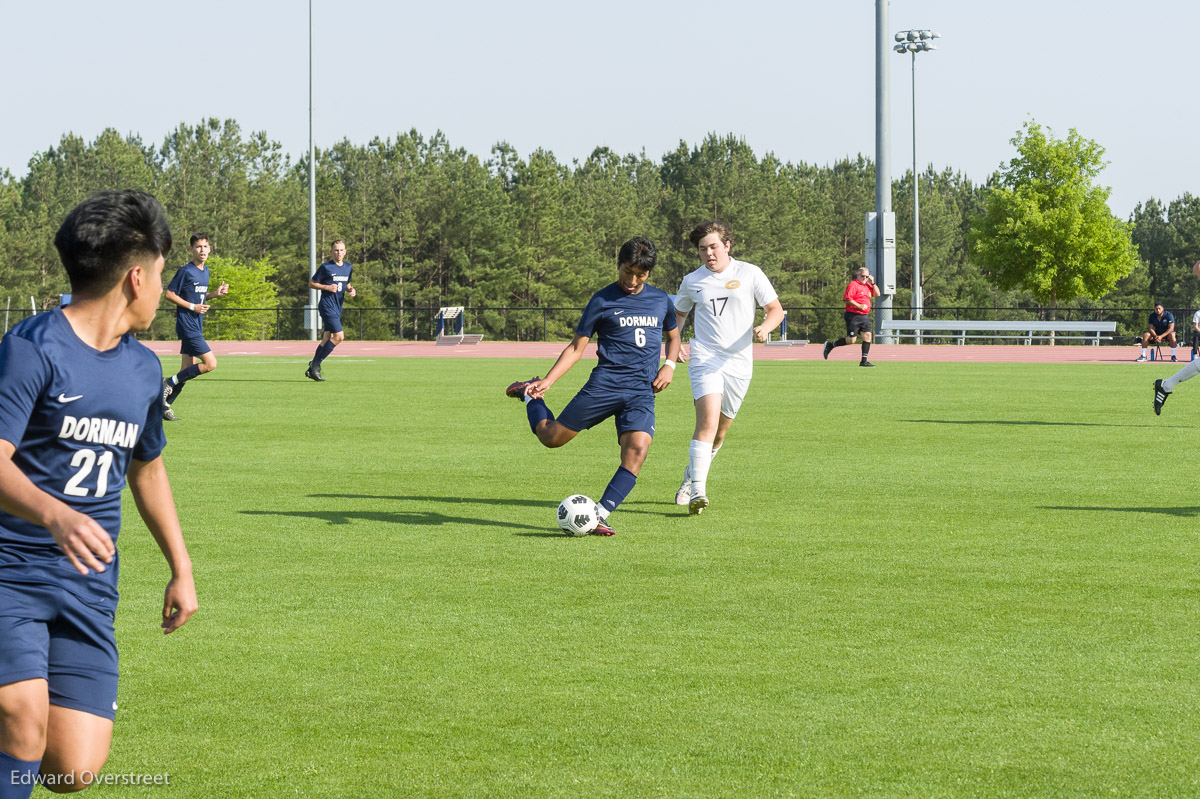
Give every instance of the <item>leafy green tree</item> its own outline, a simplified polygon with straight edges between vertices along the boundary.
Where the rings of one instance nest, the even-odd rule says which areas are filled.
[[[1072,130],[1065,140],[1053,138],[1034,122],[1028,122],[1012,141],[1019,153],[1001,171],[999,184],[988,192],[983,214],[974,221],[971,232],[974,255],[1003,290],[1020,287],[1030,292],[1038,302],[1053,307],[1082,296],[1098,299],[1113,289],[1120,278],[1130,273],[1137,263],[1137,250],[1131,240],[1131,225],[1115,218],[1107,208],[1108,188],[1094,184],[1103,166],[1103,148]]]
[[[274,336],[278,303],[275,287],[272,281],[279,269],[269,257],[248,261],[226,256],[210,256],[206,264],[211,273],[210,281],[213,288],[220,283],[229,283],[229,294],[217,298],[214,291],[209,295],[212,308],[206,315],[205,326],[206,337],[216,340],[253,340],[268,339]],[[223,308],[252,309],[229,313],[222,313]]]
[[[9,206],[12,216],[6,225],[7,253],[8,267],[2,267],[7,276],[11,268],[11,282],[5,281],[5,286],[25,296],[36,295],[40,309],[52,307],[58,303],[58,294],[70,290],[53,243],[55,232],[70,209],[93,192],[106,189],[152,189],[155,177],[152,153],[136,136],[123,137],[112,129],[106,129],[90,144],[71,134],[64,136],[58,146],[37,154],[30,161],[30,171],[19,183],[19,200]]]

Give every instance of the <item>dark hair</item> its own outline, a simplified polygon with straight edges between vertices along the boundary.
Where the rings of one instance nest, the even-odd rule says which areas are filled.
[[[189,242],[189,248],[194,247],[198,241],[203,240],[210,241],[210,237],[205,233],[196,233],[191,236]]]
[[[732,242],[732,233],[729,227],[720,221],[712,220],[697,225],[689,235],[689,239],[693,246],[699,246],[700,241],[709,234],[717,233],[722,241],[728,244]]]
[[[623,244],[618,254],[618,266],[626,264],[642,268],[648,271],[654,268],[657,258],[657,251],[655,246],[649,239],[642,237],[635,237]]]
[[[69,279],[73,292],[92,296],[106,293],[118,284],[135,258],[165,256],[173,244],[166,214],[160,203],[148,193],[137,191],[100,191],[80,203],[69,213],[57,232],[54,243]]]

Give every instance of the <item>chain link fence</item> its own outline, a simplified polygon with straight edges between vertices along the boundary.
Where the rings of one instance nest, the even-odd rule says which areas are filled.
[[[483,334],[488,341],[569,341],[583,307],[467,307],[464,311],[464,332]],[[1080,308],[956,307],[927,309],[922,317],[927,320],[1086,321],[1117,321],[1114,344],[1132,344],[1148,327],[1147,320],[1152,308]],[[205,336],[210,340],[308,340],[304,308],[213,308],[205,316]],[[348,340],[396,341],[430,341],[435,340],[437,307],[376,308],[346,307],[341,320]],[[844,335],[843,306],[830,307],[787,307],[787,337],[794,340],[824,341]],[[175,340],[175,315],[172,307],[161,309],[150,329],[139,336],[145,340]],[[1193,340],[1192,318],[1196,308],[1168,309],[1175,315],[1177,336],[1182,345]],[[6,309],[2,322],[5,331],[32,313],[31,309]],[[928,343],[953,343],[955,337],[949,334],[943,340],[927,337]],[[1007,340],[979,338],[970,343],[1012,343]],[[895,319],[910,318],[907,309],[893,311]]]

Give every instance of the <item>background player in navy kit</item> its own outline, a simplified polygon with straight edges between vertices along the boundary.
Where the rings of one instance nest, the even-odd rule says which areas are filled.
[[[350,282],[353,270],[351,263],[342,263],[346,253],[345,241],[337,240],[332,244],[330,260],[321,265],[310,280],[309,287],[322,292],[318,306],[324,329],[322,341],[305,373],[306,377],[319,382],[324,382],[320,368],[321,363],[344,338],[341,317],[344,299],[347,292],[351,298],[357,294]]]
[[[633,489],[654,434],[654,395],[670,385],[680,346],[676,315],[668,294],[645,283],[656,262],[656,249],[651,241],[637,236],[624,244],[618,253],[618,280],[591,296],[572,339],[544,378],[515,382],[507,388],[507,395],[525,401],[530,427],[543,445],[552,449],[564,445],[582,431],[614,415],[621,449],[621,464],[599,501],[602,519],[595,534],[614,535],[607,518]],[[544,393],[581,358],[592,335],[598,336],[598,362],[587,382],[556,419],[543,400]],[[659,368],[658,361],[664,337],[667,345],[666,362]]]
[[[115,547],[121,520],[121,494],[127,478],[138,509],[170,566],[161,623],[168,634],[186,622],[197,606],[191,567],[162,459],[161,368],[155,355],[132,335],[150,326],[162,292],[162,272],[171,237],[163,209],[152,196],[138,192],[101,192],[84,201],[69,214],[54,239],[72,286],[72,305],[23,320],[0,341],[0,799],[29,796],[39,769],[45,784],[60,791],[82,789],[107,759],[116,707],[117,657],[112,625],[117,602],[118,560]]]
[[[163,418],[169,421],[177,420],[171,406],[181,393],[186,382],[198,376],[215,370],[218,362],[203,336],[203,315],[211,308],[206,302],[212,272],[204,265],[211,252],[211,246],[207,235],[199,232],[190,238],[191,261],[178,270],[168,286],[164,296],[177,307],[176,332],[181,341],[181,370],[175,375],[164,380],[162,388]],[[216,290],[216,297],[228,294],[228,283],[221,283]]]

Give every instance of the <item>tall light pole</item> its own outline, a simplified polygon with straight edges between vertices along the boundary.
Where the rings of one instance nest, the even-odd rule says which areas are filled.
[[[876,125],[875,210],[866,214],[866,265],[881,290],[876,306],[875,336],[883,344],[892,343],[892,335],[882,336],[883,326],[892,321],[892,303],[895,292],[895,217],[891,202],[890,153],[890,73],[887,53],[889,41],[887,36],[889,0],[876,0],[875,62],[876,70]]]
[[[311,282],[317,268],[316,259],[316,200],[315,177],[315,154],[313,122],[313,31],[312,0],[309,0],[308,8],[309,12],[309,184],[309,277]],[[309,307],[305,314],[305,324],[310,328],[310,340],[317,340],[317,307],[318,299],[317,290],[309,288]]]
[[[913,282],[911,304],[913,320],[922,319],[923,301],[923,292],[921,284],[919,246],[919,177],[917,157],[917,124],[915,78],[915,57],[918,52],[931,51],[937,49],[932,40],[941,37],[938,32],[917,29],[895,33],[896,44],[894,50],[900,54],[911,53],[912,67],[913,184]],[[919,331],[916,340],[920,344]]]

